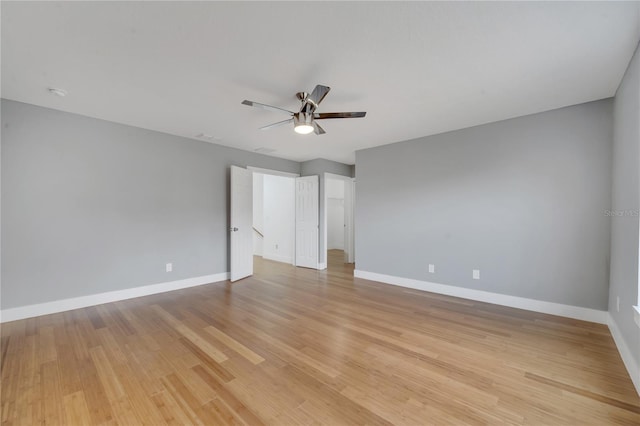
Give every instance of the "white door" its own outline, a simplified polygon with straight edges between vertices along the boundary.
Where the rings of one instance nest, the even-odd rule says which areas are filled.
[[[345,213],[344,222],[344,243],[345,263],[354,263],[354,215],[355,183],[353,179],[344,181],[344,215]]]
[[[231,200],[230,213],[230,280],[233,282],[249,276],[253,274],[253,242],[252,238],[253,214],[252,208],[253,200],[253,177],[251,171],[235,166],[231,166],[231,187],[230,196]]]
[[[296,189],[295,193],[296,211],[296,227],[295,231],[296,243],[296,266],[306,267],[318,269],[319,217],[319,185],[318,176],[309,176],[307,177],[300,177],[295,179]]]

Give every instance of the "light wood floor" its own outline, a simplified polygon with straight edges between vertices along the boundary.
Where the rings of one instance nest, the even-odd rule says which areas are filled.
[[[341,264],[340,252],[331,252],[330,270],[319,272],[256,259],[256,276],[234,284],[220,283],[9,323],[2,326],[1,424],[46,424],[60,425],[111,424],[316,424],[589,424],[640,424],[640,402],[605,326],[410,290],[352,278],[352,267]]]

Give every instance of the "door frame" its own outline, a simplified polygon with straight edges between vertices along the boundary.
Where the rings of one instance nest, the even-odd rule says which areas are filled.
[[[324,206],[324,230],[323,234],[325,260],[323,269],[326,269],[328,261],[328,219],[327,215],[328,199],[326,188],[326,179],[341,180],[345,183],[345,188],[344,210],[345,214],[345,235],[350,237],[345,239],[345,257],[346,255],[345,263],[355,263],[355,229],[354,225],[355,209],[355,178],[331,173],[325,172],[323,176],[323,182],[324,192],[323,196]],[[351,186],[348,192],[346,186]],[[349,199],[346,198],[349,192]]]
[[[286,177],[290,177],[294,178],[296,177],[300,177],[300,174],[298,173],[285,172],[276,170],[262,168],[251,166],[247,166],[247,169],[252,171],[254,173],[267,174],[277,176]]]
[[[287,172],[271,169],[262,168],[254,166],[247,166],[246,168],[252,172],[253,174],[257,173],[265,175],[269,175],[283,177],[293,178],[300,177],[300,173]],[[293,259],[290,265],[296,266],[296,256],[295,233],[295,225],[296,227],[295,218],[295,188],[292,195],[293,199],[294,211],[294,220],[292,224],[293,234],[294,235],[292,244],[293,248]],[[252,229],[252,233],[254,232]]]

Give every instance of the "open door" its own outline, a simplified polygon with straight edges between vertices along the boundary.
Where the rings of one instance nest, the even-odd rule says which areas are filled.
[[[230,213],[230,280],[233,282],[249,276],[253,274],[253,242],[252,237],[253,217],[253,179],[252,172],[243,168],[235,166],[231,166],[231,187],[230,196],[231,200]]]
[[[299,177],[295,179],[296,226],[295,230],[296,244],[296,266],[318,269],[319,238],[319,183],[318,176],[309,176],[307,177]]]

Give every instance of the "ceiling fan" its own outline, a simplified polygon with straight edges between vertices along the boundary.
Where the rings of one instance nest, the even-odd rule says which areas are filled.
[[[260,128],[262,130],[269,129],[290,123],[294,123],[294,131],[301,134],[307,134],[314,132],[318,135],[326,133],[322,127],[315,120],[327,119],[348,118],[358,118],[366,116],[366,112],[347,112],[317,113],[315,110],[328,93],[331,87],[321,85],[317,85],[310,94],[305,92],[299,92],[295,95],[301,102],[301,109],[297,112],[290,111],[282,108],[246,100],[241,103],[245,105],[288,114],[292,117],[286,120],[265,126]]]

